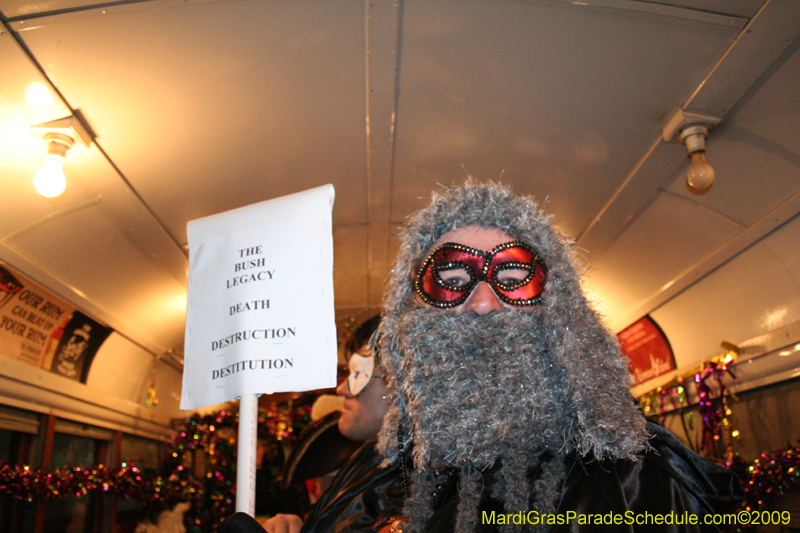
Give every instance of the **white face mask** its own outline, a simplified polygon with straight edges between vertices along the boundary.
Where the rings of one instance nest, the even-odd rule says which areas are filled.
[[[366,355],[356,352],[351,355],[348,365],[350,372],[347,379],[348,389],[350,395],[354,398],[361,394],[369,385],[373,381],[375,366],[375,355]]]

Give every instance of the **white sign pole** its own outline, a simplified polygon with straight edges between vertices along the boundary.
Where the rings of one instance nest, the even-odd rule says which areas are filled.
[[[236,512],[242,512],[255,517],[256,462],[257,440],[258,395],[252,394],[247,394],[240,397],[238,440],[237,471]]]

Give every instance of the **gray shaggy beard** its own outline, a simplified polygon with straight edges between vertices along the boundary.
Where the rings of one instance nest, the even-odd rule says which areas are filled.
[[[418,309],[410,311],[401,318],[397,326],[401,351],[406,355],[395,383],[408,399],[407,409],[411,432],[415,437],[415,462],[434,468],[471,466],[483,470],[493,466],[499,455],[540,453],[548,449],[563,453],[567,443],[570,416],[564,398],[566,373],[541,341],[541,308],[534,308],[529,312],[503,310],[484,316],[433,309]]]
[[[541,513],[553,513],[559,496],[571,417],[564,398],[566,373],[546,348],[539,333],[542,329],[541,308],[533,308],[528,312],[504,310],[485,316],[461,314],[435,309],[418,309],[407,312],[397,323],[398,338],[402,339],[399,348],[406,355],[395,383],[406,398],[411,433],[414,437],[415,492],[408,507],[412,528],[419,531],[430,516],[429,497],[435,483],[425,469],[456,468],[460,471],[459,505],[456,531],[471,531],[475,529],[482,490],[481,472],[500,463],[493,486],[493,496],[504,502],[506,513],[526,512],[532,507]],[[528,472],[541,467],[534,502]]]
[[[405,428],[414,446],[410,496],[404,507],[411,531],[422,531],[432,513],[430,496],[436,484],[435,469],[447,465],[459,471],[459,499],[456,533],[475,531],[479,504],[484,492],[482,472],[498,464],[490,495],[503,503],[507,512],[519,512],[532,507],[541,512],[554,512],[564,479],[566,454],[573,452],[590,458],[638,460],[647,443],[646,423],[629,393],[627,364],[616,340],[584,296],[574,258],[567,241],[550,226],[549,219],[531,198],[518,196],[502,185],[468,182],[435,195],[432,203],[412,216],[402,234],[399,254],[386,291],[383,317],[378,334],[381,363],[394,394],[377,442],[386,465],[397,463],[401,456],[397,443],[397,428]],[[503,310],[484,316],[458,315],[449,310],[415,307],[412,283],[414,272],[435,241],[450,230],[471,225],[497,229],[534,247],[549,269],[540,302],[528,308]],[[510,532],[520,527],[506,526]]]

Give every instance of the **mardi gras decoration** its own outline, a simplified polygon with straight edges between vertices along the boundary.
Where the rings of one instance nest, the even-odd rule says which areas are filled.
[[[211,531],[227,516],[234,512],[236,474],[235,469],[237,414],[228,410],[213,414],[192,416],[174,423],[175,432],[169,445],[168,458],[160,474],[146,473],[134,465],[123,463],[120,468],[111,469],[101,465],[92,469],[76,467],[49,469],[34,469],[29,466],[16,466],[0,463],[0,493],[28,502],[47,500],[73,495],[84,496],[93,493],[110,493],[139,502],[144,509],[155,513],[174,507],[178,502],[189,501],[192,506],[185,516],[185,524],[194,531]],[[284,456],[280,446],[291,444],[310,421],[310,411],[313,395],[258,411],[258,436],[265,448],[265,456],[275,458]],[[275,460],[267,465],[273,477],[277,477],[281,465]],[[205,461],[204,468],[198,470],[189,459]],[[202,476],[195,475],[201,470],[206,470]]]

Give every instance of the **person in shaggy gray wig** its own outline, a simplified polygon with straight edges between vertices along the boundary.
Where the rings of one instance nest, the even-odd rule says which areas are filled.
[[[389,408],[376,441],[368,441],[343,468],[302,525],[301,533],[449,533],[537,531],[584,533],[596,531],[666,531],[677,533],[719,530],[703,521],[710,513],[732,512],[743,495],[735,475],[697,456],[661,427],[646,421],[630,394],[627,366],[616,340],[584,296],[569,243],[551,227],[549,219],[532,199],[516,195],[502,185],[470,182],[435,195],[431,204],[411,217],[402,235],[399,255],[386,292],[383,317],[372,346],[389,387]],[[655,515],[672,517],[669,525],[653,526]]]
[[[534,507],[540,513],[554,513],[565,473],[564,457],[572,451],[602,459],[637,459],[647,444],[646,423],[628,391],[630,378],[616,338],[604,325],[583,294],[573,257],[565,239],[551,227],[548,216],[529,198],[518,196],[500,185],[469,183],[436,196],[430,206],[414,214],[401,236],[401,247],[388,288],[380,337],[381,356],[394,397],[377,444],[389,464],[398,462],[405,440],[398,445],[398,429],[413,445],[413,473],[410,480],[410,496],[404,509],[414,530],[421,530],[431,513],[431,493],[436,489],[438,469],[458,468],[460,504],[456,531],[474,531],[481,491],[481,472],[498,465],[493,496],[505,502],[505,512],[514,513]],[[480,253],[467,254],[447,243],[472,246],[475,239],[487,234],[491,244],[521,243],[496,253],[492,260],[479,256],[498,247],[475,247]],[[483,288],[486,298],[494,299],[496,308],[485,314],[470,304],[479,297],[477,286],[482,283],[496,289]],[[497,291],[527,281],[537,287]],[[533,483],[527,473],[539,471]],[[474,292],[460,291],[465,285]]]

